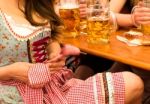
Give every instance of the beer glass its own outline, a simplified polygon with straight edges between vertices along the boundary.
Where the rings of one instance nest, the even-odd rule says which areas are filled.
[[[91,43],[98,43],[103,42],[108,43],[109,41],[110,34],[112,30],[116,28],[116,23],[115,21],[111,22],[110,19],[110,15],[111,13],[109,9],[109,1],[105,0],[88,0],[87,5],[87,31],[88,37],[87,41]]]
[[[150,24],[142,24],[141,27],[141,31],[146,35],[150,35]],[[150,8],[150,0],[143,0],[144,6]]]
[[[64,23],[64,29],[63,33],[64,37],[75,37],[79,35],[80,25],[80,18],[79,5],[79,1],[77,0],[60,0],[59,10],[59,14],[62,19]]]

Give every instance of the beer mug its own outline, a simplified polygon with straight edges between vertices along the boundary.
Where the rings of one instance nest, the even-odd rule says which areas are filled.
[[[63,33],[64,37],[75,37],[79,35],[80,25],[80,16],[79,5],[79,1],[77,0],[60,0],[59,10],[59,14],[62,19],[64,23],[64,29]]]
[[[109,20],[111,19],[110,16],[112,14],[109,9],[109,1],[105,0],[88,0],[87,9],[88,9],[87,12],[87,31],[88,37],[87,41],[91,43],[98,43],[103,42],[107,43],[109,42],[109,38],[112,31],[116,29],[117,24],[115,20],[112,22]]]
[[[150,24],[142,24],[141,27],[141,31],[146,35],[150,35]],[[144,6],[150,8],[150,0],[143,0]]]

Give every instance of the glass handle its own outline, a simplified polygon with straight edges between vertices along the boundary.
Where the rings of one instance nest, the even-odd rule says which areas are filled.
[[[111,11],[110,10],[110,15],[112,19],[112,30],[110,31],[115,32],[118,28],[117,19],[115,14]]]

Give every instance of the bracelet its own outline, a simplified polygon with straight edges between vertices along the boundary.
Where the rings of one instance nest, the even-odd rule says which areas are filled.
[[[114,27],[115,31],[119,28],[118,27],[117,18],[114,12],[110,11],[111,17],[112,15],[113,24],[115,28]]]
[[[134,10],[140,6],[134,6],[131,11],[131,17],[133,25],[137,27],[139,26],[136,22],[134,16]]]

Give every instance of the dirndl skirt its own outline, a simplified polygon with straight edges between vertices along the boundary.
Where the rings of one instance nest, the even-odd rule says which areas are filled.
[[[49,74],[48,68],[43,64],[36,64],[36,65],[29,69],[29,74],[30,85],[28,85],[24,83],[16,81],[6,81],[0,82],[0,104],[30,104],[124,104],[125,102],[125,86],[123,76],[121,72],[119,73],[112,73],[108,72],[104,73],[99,73],[83,81],[75,78],[73,78],[73,74],[71,70],[67,69],[63,69],[57,73],[53,74]],[[43,86],[39,88],[33,88],[33,86],[37,84],[37,85],[40,84],[43,83]]]

